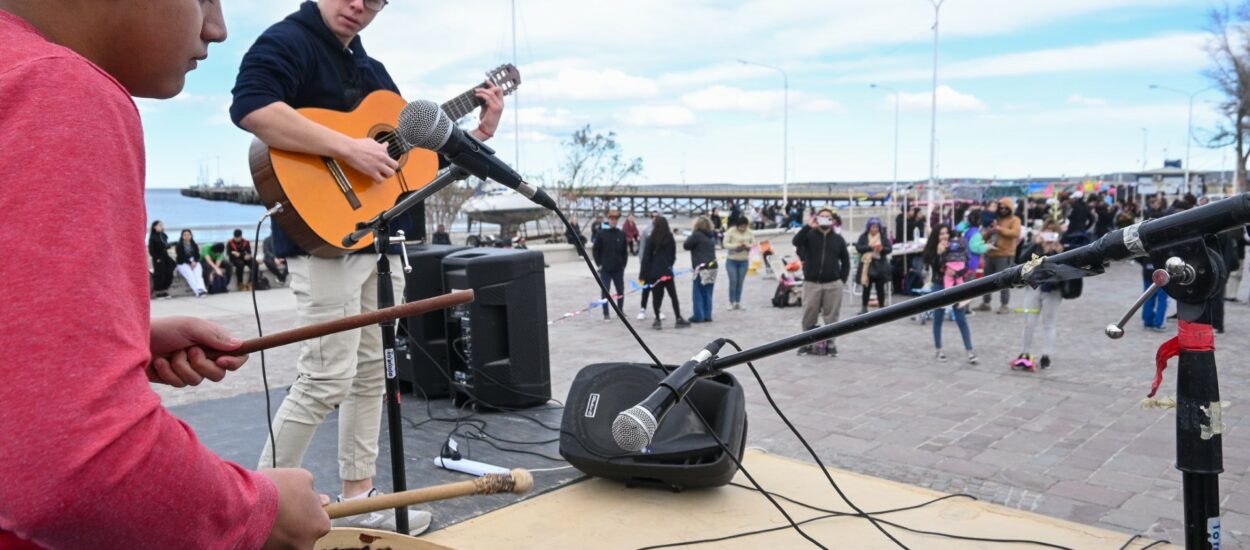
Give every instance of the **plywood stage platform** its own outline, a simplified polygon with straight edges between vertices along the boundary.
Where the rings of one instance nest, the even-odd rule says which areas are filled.
[[[627,549],[717,537],[787,525],[785,519],[757,492],[733,486],[676,493],[653,489],[629,489],[615,482],[591,478],[423,536],[422,540],[458,550],[537,549]],[[957,497],[914,510],[879,516],[914,529],[988,538],[1031,539],[1080,550],[1118,550],[1130,539],[1129,535]],[[852,512],[834,492],[816,466],[753,449],[746,452],[746,467],[767,490],[832,511]],[[945,495],[934,491],[832,469],[833,478],[862,510],[875,511],[913,506]],[[820,519],[803,525],[804,530],[828,548],[864,550],[898,548],[865,520],[852,517]],[[687,548],[752,549],[810,548],[815,547],[788,528],[773,532]],[[993,544],[911,533],[886,526],[901,541],[914,549],[994,549],[1030,547],[1025,545]],[[800,521],[825,515],[781,500],[789,515]],[[1139,539],[1127,548],[1140,549],[1153,541]],[[749,481],[739,473],[734,482],[749,485]],[[1153,549],[1180,547],[1160,544]]]

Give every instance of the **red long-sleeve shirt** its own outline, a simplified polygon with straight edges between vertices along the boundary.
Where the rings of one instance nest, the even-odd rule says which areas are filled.
[[[257,548],[263,545],[276,517],[277,491],[269,478],[218,458],[198,441],[191,429],[164,409],[143,373],[150,359],[149,283],[145,257],[144,148],[139,113],[125,89],[108,74],[72,51],[51,43],[22,19],[0,10],[0,354],[0,548]]]

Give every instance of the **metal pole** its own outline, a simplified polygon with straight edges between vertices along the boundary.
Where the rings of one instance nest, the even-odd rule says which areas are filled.
[[[515,145],[514,158],[513,168],[518,171],[522,168],[519,161],[520,147],[520,138],[519,115],[520,106],[519,99],[519,91],[514,89],[513,96],[514,132]],[[516,28],[516,1],[512,0],[511,5],[512,45],[512,62],[515,67],[517,63]]]
[[[926,224],[928,224],[932,214],[934,198],[934,188],[937,184],[936,177],[936,125],[938,64],[939,32],[939,21],[940,7],[945,0],[932,0],[934,8],[934,23],[933,28],[934,34],[933,57],[932,88],[931,123],[931,150],[929,178],[929,183],[927,189],[927,197]]]
[[[873,88],[880,88],[892,91],[894,95],[895,110],[894,115],[894,132],[893,155],[893,175],[891,193],[891,199],[889,204],[891,213],[895,209],[897,202],[896,196],[898,191],[899,125],[900,103],[900,93],[897,89],[873,83],[869,86]],[[901,238],[897,234],[895,238]]]
[[[1189,95],[1186,147],[1186,156],[1184,168],[1185,186],[1186,193],[1190,193],[1190,187],[1191,183],[1190,176],[1190,148],[1192,140],[1192,113],[1193,101],[1197,93]]]

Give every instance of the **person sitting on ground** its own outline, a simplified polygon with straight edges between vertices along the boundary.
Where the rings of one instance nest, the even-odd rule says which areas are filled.
[[[249,291],[257,276],[251,243],[243,237],[242,229],[235,229],[231,240],[227,241],[228,260],[234,271],[236,278],[236,288],[241,291]],[[244,272],[246,268],[252,276],[248,283],[244,283]]]
[[[288,269],[285,258],[278,257],[274,252],[273,241],[272,235],[265,238],[262,242],[262,249],[264,257],[264,262],[269,271],[274,274],[281,284],[286,284],[286,280],[288,275]]]
[[[232,267],[227,260],[225,252],[226,248],[224,244],[219,242],[201,246],[201,258],[207,267],[204,271],[204,282],[209,294],[228,293],[228,284],[230,279]]]
[[[201,251],[199,246],[194,240],[192,231],[188,229],[183,229],[180,235],[180,239],[175,248],[177,271],[187,282],[196,297],[201,297],[207,294],[207,289],[205,285],[201,260]]]
[[[151,225],[148,243],[148,253],[152,263],[152,290],[154,297],[167,297],[169,289],[173,281],[173,275],[175,271],[175,262],[169,255],[170,244],[164,230],[164,226],[160,220],[156,220]]]

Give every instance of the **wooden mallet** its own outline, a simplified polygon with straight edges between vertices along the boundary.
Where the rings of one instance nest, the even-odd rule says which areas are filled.
[[[324,507],[331,519],[338,518],[440,500],[464,496],[506,493],[524,494],[533,487],[533,476],[525,469],[512,469],[509,474],[489,474],[474,479],[417,489],[410,490],[363,499],[332,503]]]

